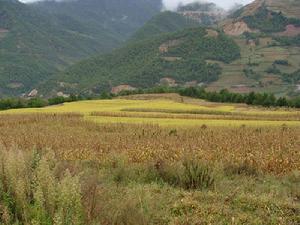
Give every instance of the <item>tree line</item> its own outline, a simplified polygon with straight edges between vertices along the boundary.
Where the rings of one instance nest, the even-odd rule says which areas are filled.
[[[202,99],[213,102],[230,103],[242,103],[250,105],[269,107],[281,107],[300,108],[300,97],[291,98],[283,97],[276,98],[274,94],[268,93],[257,93],[253,92],[246,94],[235,93],[229,92],[226,88],[218,92],[207,92],[204,88],[196,87],[183,88],[177,87],[173,88],[167,87],[154,87],[156,88],[133,90],[135,91],[125,91],[120,93],[120,95],[144,94],[159,93],[177,93],[183,96],[197,98]]]
[[[244,103],[250,105],[262,106],[267,107],[285,107],[300,108],[300,97],[296,98],[289,99],[285,97],[276,98],[274,94],[266,93],[259,93],[251,92],[247,94],[232,93],[225,89],[218,92],[207,92],[203,89],[191,88],[186,88],[188,89],[183,89],[178,92],[182,95],[186,96],[204,99],[212,102],[233,103]]]
[[[39,108],[49,106],[62,104],[68,102],[72,102],[85,100],[106,99],[111,99],[114,97],[138,94],[152,94],[173,93],[177,93],[182,96],[197,98],[202,99],[213,102],[228,103],[242,103],[250,105],[268,107],[281,107],[300,108],[300,97],[296,97],[292,98],[282,97],[276,98],[274,94],[266,93],[257,93],[253,92],[246,94],[235,93],[229,92],[226,88],[218,92],[207,92],[204,88],[196,87],[190,87],[186,88],[180,87],[171,87],[160,86],[152,88],[144,89],[139,89],[128,91],[123,91],[118,94],[113,94],[106,92],[101,93],[103,94],[90,96],[84,95],[70,95],[70,97],[56,97],[47,99],[37,98],[28,99],[20,98],[16,98],[0,99],[0,110],[16,109],[23,108]]]
[[[77,95],[70,95],[70,97],[56,97],[47,99],[39,98],[32,98],[28,99],[22,98],[14,98],[0,99],[0,110],[16,109],[25,108],[40,108],[48,106],[57,105],[62,104],[68,102],[72,102],[86,100],[91,100],[96,98],[99,99],[108,99],[112,98],[112,95],[108,93],[102,93],[102,94],[96,97],[95,96]]]

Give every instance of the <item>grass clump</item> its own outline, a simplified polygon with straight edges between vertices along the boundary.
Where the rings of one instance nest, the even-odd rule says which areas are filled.
[[[231,175],[244,175],[249,176],[256,177],[260,174],[259,173],[258,169],[246,162],[243,163],[227,165],[224,169],[225,174],[230,176]]]
[[[115,160],[111,165],[109,169],[109,175],[114,183],[118,185],[127,184],[131,182],[149,184],[154,183],[163,184],[167,184],[176,188],[182,188],[186,190],[204,190],[209,189],[214,187],[215,181],[214,175],[212,170],[208,166],[201,162],[193,159],[183,160],[179,162],[175,163],[170,163],[160,160],[153,164],[133,164],[121,158]]]
[[[158,179],[175,187],[179,187],[188,190],[204,190],[214,187],[215,179],[212,170],[207,166],[198,161],[189,159],[181,162],[170,165],[166,165],[165,163],[159,162],[155,164],[155,171],[157,175]]]
[[[74,224],[83,224],[80,186],[78,176],[72,176],[67,169],[61,178],[56,177],[55,170],[57,164],[53,155],[34,153],[23,152],[19,150],[1,150],[0,163],[1,168],[0,181],[1,192],[0,196],[1,210],[2,217],[0,217],[0,222],[6,224],[59,224],[63,225]]]
[[[192,160],[188,160],[183,162],[184,169],[180,180],[181,180],[182,185],[187,189],[206,189],[211,188],[214,184],[215,180],[210,169],[206,166],[203,165],[196,161]]]

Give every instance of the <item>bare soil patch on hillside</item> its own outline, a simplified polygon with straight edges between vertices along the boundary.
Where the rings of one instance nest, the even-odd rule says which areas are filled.
[[[0,39],[4,37],[5,37],[5,36],[9,31],[6,29],[4,29],[0,28]]]
[[[300,34],[300,27],[296,27],[295,25],[287,25],[286,28],[287,29],[283,32],[278,33],[277,35],[281,36],[285,36],[292,37],[296,36]]]

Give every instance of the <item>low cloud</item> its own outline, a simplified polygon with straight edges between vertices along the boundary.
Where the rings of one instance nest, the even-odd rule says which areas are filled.
[[[163,2],[165,9],[170,10],[176,10],[177,6],[181,3],[184,4],[188,4],[194,2],[212,2],[225,9],[227,9],[231,8],[234,4],[238,3],[239,4],[247,4],[253,1],[254,0],[238,0],[240,1],[234,0],[209,0],[205,1],[197,0],[163,0]]]
[[[181,3],[185,5],[186,4],[192,3],[195,2],[212,2],[225,9],[227,9],[231,8],[234,4],[238,3],[239,4],[247,4],[253,1],[254,0],[162,0],[163,2],[164,8],[168,10],[176,10],[179,4]],[[48,1],[46,0],[19,0],[24,3],[29,3],[39,1]],[[73,1],[71,0],[53,0],[56,1]]]

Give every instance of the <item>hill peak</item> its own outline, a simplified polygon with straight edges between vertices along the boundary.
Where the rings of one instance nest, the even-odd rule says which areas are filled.
[[[282,2],[278,0],[256,0],[250,4],[238,10],[231,15],[223,24],[223,29],[227,34],[237,36],[242,34],[246,32],[255,33],[263,32],[264,33],[273,33],[284,32],[290,27],[294,27],[297,29],[300,25],[300,1],[296,0],[291,0]]]
[[[254,15],[260,8],[265,7],[270,11],[280,13],[287,17],[300,18],[300,1],[296,0],[288,0],[284,1],[280,0],[256,0],[242,8],[236,12],[234,13],[233,17],[239,17],[237,18]]]

